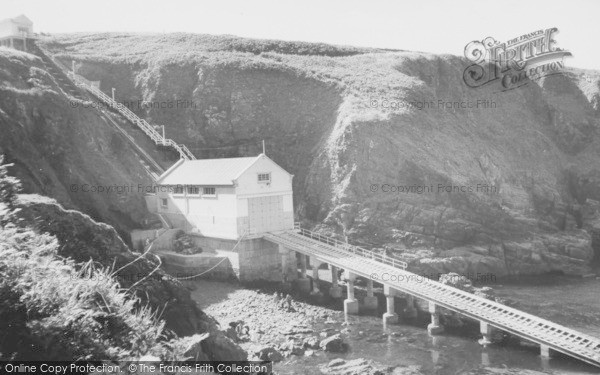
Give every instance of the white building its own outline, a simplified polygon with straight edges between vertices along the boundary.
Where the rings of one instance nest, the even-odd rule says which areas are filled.
[[[194,160],[180,160],[162,175],[157,182],[156,193],[153,199],[148,199],[149,211],[158,213],[172,227],[209,237],[228,239],[237,239],[244,235],[250,237],[266,232],[293,229],[294,225],[292,182],[293,176],[278,165],[264,154],[254,157]]]
[[[0,21],[0,45],[25,51],[27,50],[28,39],[35,39],[33,28],[33,22],[24,15],[21,15],[14,18],[5,19]]]

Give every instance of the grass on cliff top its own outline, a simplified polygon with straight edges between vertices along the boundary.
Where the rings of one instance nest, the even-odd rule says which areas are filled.
[[[406,98],[406,90],[411,91],[411,100],[417,100],[430,93],[425,86],[431,86],[431,76],[443,81],[449,79],[462,80],[463,69],[470,65],[462,56],[429,54],[431,53],[331,45],[323,43],[251,39],[225,35],[215,35],[180,33],[158,34],[122,33],[76,33],[72,34],[58,34],[40,39],[39,43],[58,57],[103,63],[133,65],[137,68],[152,67],[156,69],[168,65],[200,65],[208,67],[226,66],[238,69],[251,69],[289,73],[297,76],[311,78],[346,89],[356,96],[375,95],[385,95],[394,94],[397,99]],[[568,69],[582,75],[581,69]],[[598,79],[594,76],[593,83],[597,84]]]
[[[440,57],[431,54],[344,46],[336,46],[320,43],[294,42],[248,39],[230,36],[219,36],[177,33],[166,34],[81,33],[76,34],[59,34],[39,40],[42,46],[59,58],[110,64],[124,64],[139,68],[159,69],[168,65],[188,66],[195,65],[206,67],[226,67],[242,70],[255,70],[281,72],[303,78],[311,78],[349,92],[358,97],[392,92],[401,96],[407,89],[412,90],[421,84],[418,78],[403,73],[401,66],[406,60],[435,59]],[[450,56],[442,56],[441,58],[457,58]]]
[[[186,33],[151,34],[121,33],[77,33],[73,34],[58,34],[43,40],[48,49],[72,50],[82,54],[97,55],[110,50],[110,56],[124,56],[154,54],[166,54],[174,52],[233,52],[248,53],[256,55],[269,52],[284,54],[304,56],[319,56],[338,57],[377,52],[382,50],[371,48],[363,48],[348,46],[339,46],[322,43],[314,43],[294,41],[251,39],[227,35],[190,34]]]
[[[425,102],[440,98],[450,101],[492,96],[490,89],[470,90],[463,82],[463,71],[468,65],[467,60],[459,56],[338,46],[316,43],[245,39],[231,36],[216,36],[178,33],[166,34],[81,33],[56,35],[39,41],[52,53],[69,63],[73,60],[95,63],[127,66],[140,78],[148,75],[159,76],[173,67],[191,67],[199,70],[224,68],[233,71],[255,71],[279,73],[302,79],[310,79],[324,84],[341,93],[344,100],[340,110],[341,118],[348,123],[352,120],[364,123],[385,120],[397,115],[405,116],[406,123],[415,123],[414,117],[423,119],[415,122],[438,123],[448,117],[439,118],[442,113],[424,112],[407,104]],[[593,96],[597,89],[597,80],[592,79],[588,96]],[[383,107],[384,101],[402,104]],[[371,105],[374,101],[382,105]]]

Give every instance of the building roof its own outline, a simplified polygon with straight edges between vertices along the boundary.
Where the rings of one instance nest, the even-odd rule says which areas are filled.
[[[0,23],[12,22],[16,23],[21,24],[33,25],[33,22],[28,18],[24,15],[22,14],[18,16],[17,17],[0,20]]]
[[[242,173],[257,161],[264,154],[254,157],[249,157],[214,159],[187,160],[181,159],[158,178],[157,184],[164,185],[233,185],[235,179],[239,177]]]

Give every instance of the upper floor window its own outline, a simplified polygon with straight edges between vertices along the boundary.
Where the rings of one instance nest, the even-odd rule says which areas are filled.
[[[267,183],[271,182],[271,173],[259,173],[258,176],[258,182],[261,183]]]
[[[187,186],[187,194],[192,195],[199,195],[199,187],[197,186]]]
[[[204,187],[203,190],[203,196],[216,196],[216,188],[214,187]]]

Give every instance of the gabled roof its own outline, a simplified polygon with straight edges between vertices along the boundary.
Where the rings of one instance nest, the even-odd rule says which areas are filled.
[[[227,158],[220,159],[180,160],[159,177],[156,184],[163,185],[234,185],[234,180],[264,155],[262,154],[255,157]]]
[[[27,17],[23,14],[22,14],[18,16],[14,18],[13,17],[13,21],[24,24],[33,25],[33,22]]]
[[[15,23],[22,24],[33,25],[33,23],[29,18],[22,14],[18,16],[17,17],[4,19],[0,20],[0,23],[5,23],[8,21]]]

